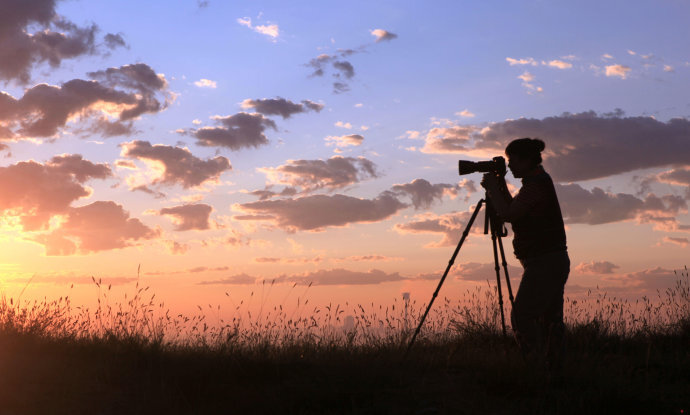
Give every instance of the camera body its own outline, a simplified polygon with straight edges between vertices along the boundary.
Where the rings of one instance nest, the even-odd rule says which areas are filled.
[[[493,173],[500,176],[505,176],[506,172],[506,167],[505,158],[498,156],[489,161],[481,161],[477,162],[462,160],[459,161],[459,175],[464,175],[477,172],[486,173]]]

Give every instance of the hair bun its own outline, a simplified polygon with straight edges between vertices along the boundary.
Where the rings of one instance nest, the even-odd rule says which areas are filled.
[[[541,140],[537,138],[533,139],[532,140],[532,145],[533,143],[535,149],[539,152],[542,152],[545,148],[545,143]]]

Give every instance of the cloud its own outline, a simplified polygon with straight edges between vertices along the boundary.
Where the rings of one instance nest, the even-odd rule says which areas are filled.
[[[197,267],[191,268],[186,270],[186,272],[191,273],[210,272],[225,271],[229,270],[229,266],[211,267],[212,268],[205,266],[199,266]]]
[[[662,290],[672,287],[678,278],[675,271],[658,267],[657,268],[649,269],[621,275],[612,276],[609,280],[622,283],[629,287],[633,287],[641,289],[647,292],[651,291]]]
[[[455,265],[452,274],[456,279],[466,281],[477,281],[482,282],[487,280],[495,284],[496,278],[495,263],[486,263],[468,262]],[[508,274],[514,282],[515,277],[522,274],[522,268],[511,265],[508,265]],[[501,284],[505,284],[505,278],[504,269],[501,267],[500,273],[501,277]],[[437,275],[439,279],[442,273]],[[513,286],[514,291],[516,287]]]
[[[685,185],[690,186],[690,168],[678,168],[662,173],[657,176],[658,181],[665,183],[676,185]]]
[[[252,25],[251,18],[247,17],[242,18],[238,18],[237,21],[240,25],[245,26],[251,29],[256,32],[267,36],[271,38],[271,40],[275,42],[280,35],[280,30],[278,24],[262,25]]]
[[[271,186],[267,186],[264,190],[257,190],[249,192],[249,194],[259,197],[259,200],[266,200],[270,199],[274,197],[285,196],[289,197],[293,196],[297,194],[297,190],[293,187],[285,187],[282,191],[278,192],[273,192],[275,191],[270,190]]]
[[[103,286],[114,286],[125,285],[137,281],[137,277],[116,277],[110,276],[96,278],[91,275],[79,275],[72,272],[49,272],[47,273],[35,274],[29,278],[21,278],[13,279],[12,282],[21,282],[35,284],[76,285],[89,285],[93,286],[97,283]]]
[[[357,262],[382,262],[397,261],[404,260],[404,258],[398,257],[390,257],[382,255],[357,255],[355,256],[351,256],[340,258],[331,258],[335,262],[344,262],[348,261]]]
[[[320,112],[324,107],[324,105],[308,100],[304,100],[298,104],[280,97],[273,99],[246,99],[241,104],[242,109],[248,109],[253,108],[258,113],[266,115],[279,115],[284,119],[290,118],[294,114],[306,112],[310,110]]]
[[[398,273],[387,273],[381,270],[373,269],[366,272],[346,270],[347,269],[335,269],[325,270],[326,269],[306,273],[294,275],[287,277],[286,280],[292,282],[312,283],[315,285],[372,285],[387,282],[401,281],[406,279]]]
[[[334,145],[338,147],[358,146],[362,144],[364,139],[363,135],[355,134],[349,134],[351,135],[335,136],[326,136],[325,140],[328,146]]]
[[[153,184],[180,184],[185,188],[198,186],[205,182],[218,179],[222,172],[233,169],[227,158],[220,156],[211,159],[203,160],[193,155],[188,149],[160,144],[152,145],[147,141],[136,140],[121,144],[123,157],[134,158],[153,161],[162,164],[163,168],[162,175],[154,180]]]
[[[508,62],[510,66],[521,65],[528,65],[537,66],[539,63],[532,58],[531,57],[527,58],[516,59],[508,57],[506,57],[506,61]]]
[[[210,88],[214,89],[217,87],[217,83],[214,81],[207,79],[203,78],[198,81],[194,81],[194,85],[200,88]]]
[[[124,39],[121,33],[115,34],[109,33],[104,36],[104,41],[107,48],[112,50],[118,48],[118,47],[129,48],[129,46]]]
[[[440,215],[429,213],[415,216],[415,220],[405,223],[399,223],[394,226],[394,229],[401,234],[416,234],[423,233],[442,234],[443,238],[439,242],[430,244],[429,247],[437,247],[452,246],[457,244],[461,236],[462,232],[466,227],[472,214],[471,212],[456,212]],[[472,232],[477,233],[483,233],[483,225],[484,217],[482,213],[481,217],[476,218],[472,228]]]
[[[524,73],[518,76],[518,79],[520,79],[524,82],[527,83],[532,81],[536,78],[532,74],[526,71]]]
[[[642,199],[630,194],[620,193],[613,194],[596,187],[591,190],[584,189],[579,184],[557,184],[556,188],[563,211],[564,221],[571,224],[580,223],[594,225],[636,219],[643,221],[661,217],[671,219],[680,212],[688,211],[687,201],[679,196],[668,195],[660,197],[651,194]]]
[[[162,199],[166,198],[166,194],[152,189],[145,185],[138,185],[130,188],[130,192],[131,190],[133,192],[138,191],[152,195],[154,198],[158,199]]]
[[[467,109],[464,110],[456,113],[456,115],[461,116],[459,117],[471,118],[475,117],[475,114],[471,112]]]
[[[307,196],[295,199],[287,199],[253,202],[242,204],[237,207],[247,215],[235,216],[235,220],[269,220],[277,227],[292,232],[300,230],[313,231],[320,231],[327,227],[341,227],[353,223],[369,223],[383,221],[407,206],[388,193],[384,193],[373,199],[361,199],[340,194],[332,195],[317,195]]]
[[[143,114],[159,112],[166,106],[159,101],[158,97],[167,87],[167,83],[162,75],[156,75],[151,68],[144,64],[135,64],[89,73],[95,80],[88,81],[79,79],[74,79],[59,86],[40,84],[26,90],[22,98],[17,99],[6,93],[0,93],[0,123],[4,122],[6,128],[12,130],[12,136],[6,138],[49,137],[53,136],[72,119],[87,119],[94,115],[101,124],[104,116],[115,119],[109,124],[126,122],[137,118]],[[132,126],[123,125],[124,132],[130,130]],[[96,125],[95,130],[103,127]]]
[[[519,137],[541,137],[546,144],[544,165],[555,180],[571,182],[601,178],[641,169],[674,165],[688,165],[687,154],[690,154],[690,120],[678,118],[663,122],[651,117],[624,117],[617,112],[600,116],[590,111],[576,114],[567,113],[542,119],[524,118],[493,123],[486,126],[458,126],[432,129],[427,136],[423,152],[467,154],[477,153],[501,155],[510,141]]]
[[[675,72],[675,70],[673,66],[669,65],[664,65],[663,67],[663,71],[666,72]]]
[[[118,86],[137,91],[146,97],[139,106],[143,108],[137,109],[129,110],[124,117],[128,119],[133,118],[144,112],[143,109],[147,107],[161,106],[152,100],[152,98],[156,92],[165,90],[168,86],[167,79],[161,74],[157,74],[149,65],[142,63],[124,65],[120,67],[111,67],[105,70],[89,72],[88,76],[100,81],[105,85],[113,88]]]
[[[69,208],[66,219],[58,228],[49,233],[36,236],[35,241],[45,245],[47,255],[54,256],[84,254],[133,246],[137,241],[151,239],[159,236],[159,231],[147,227],[138,219],[129,217],[129,213],[124,210],[122,206],[110,201],[98,201],[85,206],[76,208]]]
[[[608,77],[618,77],[622,79],[626,79],[631,69],[630,67],[623,65],[615,64],[617,65],[609,65],[605,66],[605,75]]]
[[[162,215],[168,215],[173,217],[176,225],[175,230],[177,231],[196,230],[206,230],[210,228],[209,219],[210,215],[213,210],[212,206],[201,203],[199,204],[189,204],[161,209],[159,213]]]
[[[391,190],[396,194],[408,196],[412,199],[412,203],[416,210],[423,208],[428,209],[434,201],[441,201],[445,195],[455,198],[461,189],[460,185],[447,184],[443,183],[433,184],[424,179],[416,179],[409,183],[394,185]],[[464,182],[462,183],[474,189],[474,182]]]
[[[142,132],[135,128],[133,122],[111,121],[106,117],[101,117],[94,120],[92,124],[87,128],[74,131],[78,134],[83,133],[88,136],[96,134],[106,138],[116,136],[129,136]]]
[[[333,85],[333,93],[337,94],[346,92],[350,91],[350,88],[348,84],[341,82],[334,82]]]
[[[373,285],[388,282],[402,281],[408,279],[397,273],[387,273],[383,271],[375,269],[367,271],[353,271],[345,269],[324,269],[298,274],[284,274],[272,279],[265,278],[263,281],[271,281],[317,285]],[[259,281],[259,278],[245,274],[240,274],[230,277],[221,279],[205,281],[198,283],[204,285],[250,285]]]
[[[47,226],[51,217],[68,212],[70,204],[79,199],[90,196],[91,192],[82,185],[87,181],[93,179],[105,179],[113,175],[108,164],[96,164],[83,159],[81,155],[57,155],[44,164],[33,161],[20,162],[15,164],[0,168],[0,209],[6,215],[19,217],[24,230],[32,231],[41,229]]]
[[[25,0],[3,5],[3,12],[0,16],[0,79],[17,81],[27,84],[31,78],[31,72],[36,64],[46,62],[52,67],[59,67],[64,60],[100,53],[95,34],[100,30],[96,24],[81,27],[58,15],[55,10],[56,0]],[[123,46],[118,40],[122,40],[119,35],[107,34],[104,40],[108,49]],[[32,34],[29,30],[35,30]]]
[[[333,67],[339,72],[338,75],[342,75],[347,79],[351,79],[354,77],[355,73],[353,65],[347,61],[333,61]]]
[[[682,237],[664,237],[663,240],[665,243],[669,243],[678,245],[682,247],[687,247],[690,243],[690,239]]]
[[[568,69],[572,68],[573,65],[571,63],[560,60],[552,60],[547,63],[548,66],[553,67],[560,69]]]
[[[425,153],[455,153],[468,151],[470,148],[470,135],[475,132],[477,128],[473,126],[462,126],[457,125],[449,127],[436,127],[431,129],[428,133],[425,139],[425,146],[420,150]],[[409,133],[409,138],[416,138],[420,135],[415,130]]]
[[[292,187],[301,187],[303,192],[309,192],[324,188],[330,191],[349,186],[365,179],[378,177],[376,166],[373,162],[363,157],[354,158],[350,157],[334,156],[326,160],[289,160],[286,164],[273,168],[263,168],[259,170],[266,174],[272,183],[283,184]]]
[[[350,129],[352,128],[352,124],[348,122],[337,121],[334,125],[337,127],[348,129]]]
[[[251,285],[255,283],[257,279],[256,278],[245,273],[241,273],[243,274],[239,274],[224,278],[215,280],[204,281],[197,283],[200,285]]]
[[[371,45],[363,45],[355,49],[338,49],[334,54],[321,54],[314,58],[304,65],[312,69],[312,73],[308,77],[320,77],[325,76],[329,71],[333,79],[332,87],[335,94],[343,93],[349,91],[350,87],[348,81],[354,78],[355,74],[355,67],[349,59],[350,56],[367,51]],[[381,29],[377,29],[370,32],[377,38],[375,43],[392,40],[398,36]]]
[[[389,41],[394,39],[398,37],[398,35],[388,31],[381,29],[375,29],[370,31],[371,34],[376,38],[375,42]]]
[[[123,160],[119,159],[121,160],[116,160],[115,165],[116,167],[121,168],[133,170],[136,170],[137,168],[135,163],[129,160]]]
[[[319,263],[323,261],[323,257],[319,256],[314,257],[308,257],[288,258],[266,257],[259,257],[254,259],[255,262],[260,263],[278,263],[292,265],[315,264]]]
[[[517,78],[523,80],[522,85],[527,89],[530,94],[535,92],[539,93],[543,91],[542,87],[538,87],[533,84],[532,83],[532,82],[535,78],[533,74],[532,74],[527,71],[525,71],[525,72],[517,77]]]
[[[586,274],[613,274],[616,269],[620,268],[619,266],[608,261],[593,261],[589,262],[585,262],[581,263],[574,268],[574,271],[579,273]]]
[[[233,115],[224,117],[219,116],[213,117],[220,126],[214,127],[202,127],[198,129],[192,129],[188,132],[197,139],[197,145],[206,146],[226,147],[235,150],[254,147],[255,148],[268,144],[268,140],[264,132],[268,128],[278,130],[275,122],[265,117],[261,114],[253,114],[241,112]]]

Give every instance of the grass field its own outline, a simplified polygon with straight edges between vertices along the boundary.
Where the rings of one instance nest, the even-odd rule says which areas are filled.
[[[641,299],[634,304],[593,293],[587,299],[567,302],[567,355],[561,373],[548,373],[538,364],[526,364],[512,339],[501,336],[499,316],[492,290],[469,292],[459,301],[438,301],[426,326],[407,359],[403,357],[411,329],[398,305],[383,310],[357,305],[353,328],[342,330],[343,308],[330,306],[295,319],[278,307],[259,317],[238,311],[231,321],[210,325],[204,316],[171,316],[157,305],[145,288],[137,286],[129,299],[110,307],[105,286],[97,310],[74,308],[67,299],[41,303],[21,303],[5,298],[0,305],[0,414],[250,414],[254,413],[325,414],[675,414],[690,412],[690,281],[687,270],[677,273],[678,283],[655,299]],[[413,327],[421,309],[414,305],[409,311]]]

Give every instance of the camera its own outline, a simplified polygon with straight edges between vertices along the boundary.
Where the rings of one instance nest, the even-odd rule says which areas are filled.
[[[504,177],[506,173],[506,167],[505,158],[498,156],[489,161],[481,161],[477,162],[462,160],[459,161],[459,175],[464,175],[477,172],[486,173],[493,173]]]

